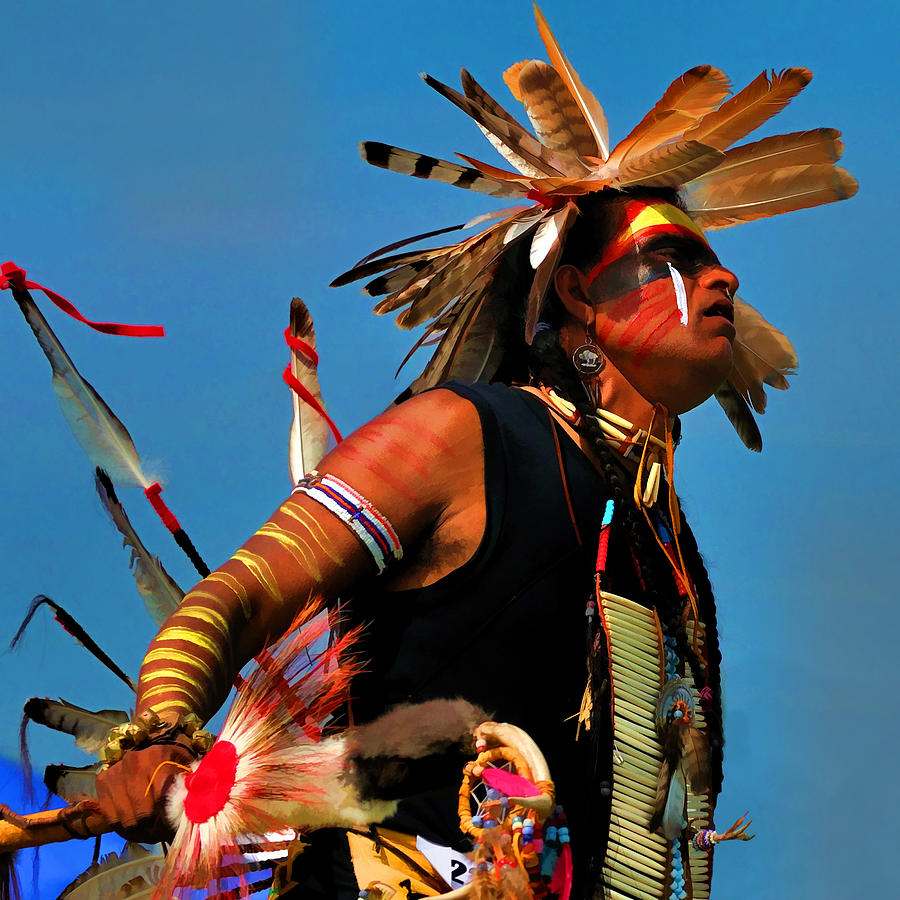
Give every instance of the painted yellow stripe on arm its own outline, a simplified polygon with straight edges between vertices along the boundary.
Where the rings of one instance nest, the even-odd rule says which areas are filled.
[[[256,532],[255,536],[274,540],[289,553],[305,573],[309,575],[319,584],[322,580],[322,575],[313,552],[307,543],[301,538],[271,522],[265,525]]]
[[[156,641],[177,640],[195,645],[213,656],[223,669],[225,665],[224,655],[221,646],[212,638],[202,633],[192,629],[175,625],[171,625],[164,628],[157,636]]]
[[[172,619],[177,619],[183,617],[197,619],[215,627],[224,637],[231,638],[227,619],[223,615],[216,611],[204,606],[191,606],[186,608],[180,607],[173,615]],[[200,592],[192,592],[192,597],[197,597]]]
[[[168,684],[158,685],[149,689],[142,691],[142,701],[146,701],[151,698],[170,693],[177,693],[182,694],[195,703],[200,699],[197,696],[186,688],[175,684],[170,683]]]
[[[250,620],[251,610],[246,590],[239,580],[229,573],[220,570],[214,572],[205,579],[206,583],[213,582],[217,582],[227,586],[238,599],[241,604],[246,620]],[[189,592],[189,596],[204,596],[198,592]]]
[[[280,605],[285,602],[271,568],[263,557],[243,548],[233,555],[232,559],[244,565],[274,601]]]
[[[189,712],[195,712],[193,705],[181,700],[174,699],[174,700],[164,702],[152,705],[148,708],[155,713],[160,714],[173,708],[181,708],[186,710]]]
[[[322,526],[310,512],[299,505],[294,501],[286,501],[279,510],[296,521],[307,530],[311,538],[330,559],[337,565],[343,565],[343,558],[335,552],[331,546],[331,542]]]
[[[155,662],[180,662],[193,667],[203,673],[208,680],[212,681],[212,671],[207,664],[193,655],[175,648],[165,647],[158,647],[151,650],[144,659],[144,664]],[[141,680],[146,680],[144,675]]]

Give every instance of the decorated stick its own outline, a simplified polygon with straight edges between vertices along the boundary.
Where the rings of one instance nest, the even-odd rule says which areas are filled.
[[[56,306],[95,330],[108,334],[145,337],[164,336],[162,326],[143,326],[90,322],[66,299],[36,282],[27,280],[25,271],[9,261],[0,265],[0,290],[9,289],[32,330],[52,369],[52,385],[63,412],[76,438],[94,465],[105,469],[113,481],[126,486],[136,485],[142,488],[154,509],[202,577],[206,577],[210,571],[175,517],[160,497],[161,487],[158,482],[152,482],[143,471],[135,445],[128,431],[93,387],[80,373],[36,305],[28,289],[42,290]]]

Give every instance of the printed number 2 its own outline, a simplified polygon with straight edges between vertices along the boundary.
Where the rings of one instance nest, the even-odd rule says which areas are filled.
[[[463,878],[467,871],[467,866],[461,861],[455,859],[451,861],[451,886],[460,885],[460,886],[464,883]]]

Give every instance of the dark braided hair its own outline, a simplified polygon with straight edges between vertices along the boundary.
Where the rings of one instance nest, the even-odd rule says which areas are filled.
[[[684,601],[678,590],[671,564],[659,547],[647,521],[633,501],[632,476],[625,469],[618,455],[609,447],[595,417],[582,381],[560,343],[558,330],[564,319],[564,308],[554,294],[541,316],[545,327],[536,334],[531,346],[511,364],[506,360],[508,373],[523,364],[527,366],[528,380],[551,384],[557,393],[574,404],[581,418],[580,425],[600,463],[616,507],[614,527],[629,546],[639,570],[638,575],[647,605],[656,610],[666,634],[676,640],[680,657],[690,663],[701,697],[710,740],[713,796],[721,790],[723,745],[720,670],[721,655],[718,644],[714,599],[709,577],[693,535],[682,515],[681,540],[686,566],[697,590],[700,616],[706,627],[706,667],[697,658],[684,626]],[[567,236],[561,263],[585,268],[598,260],[617,225],[613,204],[624,196],[660,200],[681,207],[681,203],[675,191],[639,189],[627,192],[604,191],[587,195],[579,200],[580,215]],[[530,277],[530,266],[523,260],[525,266],[513,266]],[[520,319],[510,327],[523,327]],[[526,286],[519,296],[528,295]]]

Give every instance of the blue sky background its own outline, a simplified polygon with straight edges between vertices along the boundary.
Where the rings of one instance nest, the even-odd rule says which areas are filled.
[[[287,493],[288,390],[280,381],[289,300],[300,294],[316,316],[325,397],[336,421],[347,432],[380,411],[411,378],[391,378],[413,337],[374,317],[356,287],[328,290],[329,280],[377,245],[490,209],[491,199],[370,169],[356,156],[358,139],[381,140],[446,157],[456,151],[495,158],[474,124],[416,78],[423,69],[450,83],[464,64],[497,97],[514,105],[499,77],[506,65],[542,53],[528,2],[372,3],[79,3],[4,4],[1,255],[76,303],[89,318],[166,324],[164,341],[99,336],[36,299],[83,372],[127,425],[151,470],[166,482],[165,497],[211,565],[223,562]],[[896,351],[898,316],[891,266],[896,259],[895,174],[886,167],[898,142],[893,38],[898,24],[895,4],[812,2],[596,4],[546,1],[544,10],[566,52],[604,105],[616,140],[625,134],[681,71],[706,61],[725,69],[739,89],[765,67],[809,66],[814,83],[759,135],[827,125],[844,131],[846,165],[861,181],[856,200],[715,233],[712,244],[741,277],[741,294],[792,337],[802,364],[789,394],[770,397],[761,457],[745,452],[714,403],[687,416],[676,480],[716,585],[726,668],[728,750],[719,824],[751,809],[758,839],[717,853],[717,900],[889,896],[893,874],[897,744]],[[0,594],[7,641],[35,592],[44,592],[75,613],[124,668],[134,672],[154,631],[128,574],[127,558],[93,494],[92,470],[63,422],[50,389],[48,367],[10,296],[1,295],[0,469],[5,473],[0,510]],[[20,706],[29,695],[61,696],[88,707],[129,706],[132,697],[43,614],[17,653],[0,655],[0,755],[15,757]],[[120,493],[144,539],[186,589],[195,580],[191,569],[138,492]],[[82,761],[66,738],[33,733],[35,764]],[[89,845],[45,856],[45,870],[65,884],[91,856]]]

